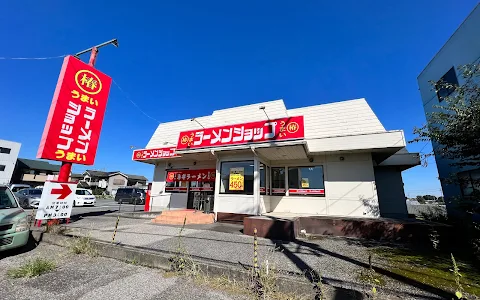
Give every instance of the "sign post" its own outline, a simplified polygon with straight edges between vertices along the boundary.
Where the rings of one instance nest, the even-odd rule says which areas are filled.
[[[68,182],[71,172],[72,164],[93,165],[95,158],[112,79],[94,68],[99,47],[110,44],[119,45],[115,39],[83,51],[75,56],[92,51],[88,65],[76,57],[72,56],[65,56],[63,63],[37,154],[37,158],[62,161],[58,177],[58,182],[47,182],[43,190],[40,206],[47,210],[51,207],[69,207],[69,212],[41,212],[39,208],[37,219],[42,220],[48,218],[69,218],[72,204],[66,204],[60,201],[75,196],[76,184]],[[48,184],[52,188],[46,188]],[[54,184],[61,184],[59,187]]]

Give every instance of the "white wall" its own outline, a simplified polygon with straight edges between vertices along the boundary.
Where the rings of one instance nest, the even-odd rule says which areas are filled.
[[[214,111],[211,116],[195,118],[200,124],[189,119],[160,124],[148,144],[146,148],[164,147],[165,141],[176,145],[180,131],[202,129],[201,125],[205,127],[212,127],[256,121],[266,120],[266,114],[258,108],[263,106],[270,119],[304,115],[305,131],[305,138],[310,152],[318,152],[396,147],[406,146],[402,131],[386,131],[364,98],[286,110],[283,100],[278,100]]]
[[[4,171],[0,171],[0,184],[9,184],[11,180],[12,175],[14,171],[21,145],[20,143],[4,140],[0,140],[0,147],[10,149],[10,154],[0,153],[0,165],[5,166]]]
[[[318,165],[323,165],[324,170],[325,190],[325,197],[299,196],[270,196],[270,209],[274,212],[283,212],[313,214],[364,217],[378,217],[378,199],[375,188],[375,179],[374,175],[373,164],[370,153],[363,153],[361,154],[351,154],[333,155],[315,156],[313,164],[307,161],[287,162],[272,162],[272,166],[295,165],[299,166]],[[340,160],[341,155],[345,160]]]

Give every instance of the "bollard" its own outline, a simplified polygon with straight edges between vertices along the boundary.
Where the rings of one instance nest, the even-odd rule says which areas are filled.
[[[34,225],[35,227],[36,222],[35,217],[34,211],[35,213],[35,209],[33,207],[30,220],[29,225],[31,229]],[[32,223],[33,221],[33,225]]]
[[[258,250],[257,252],[258,246],[257,234],[257,230],[258,229],[254,228],[254,261],[253,259],[254,265],[254,274],[257,278],[259,276],[258,261]]]
[[[114,231],[112,239],[112,243],[114,243],[115,238],[116,234],[119,221],[119,218],[121,217],[117,216],[117,220],[116,222]]]

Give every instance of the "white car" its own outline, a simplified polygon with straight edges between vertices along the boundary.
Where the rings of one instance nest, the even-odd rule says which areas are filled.
[[[89,190],[80,188],[76,190],[76,193],[74,202],[74,206],[81,206],[90,205],[94,206],[96,202],[96,197]]]

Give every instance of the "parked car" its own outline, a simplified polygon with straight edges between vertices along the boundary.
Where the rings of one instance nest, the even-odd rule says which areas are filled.
[[[29,227],[27,217],[27,215],[18,203],[10,189],[5,185],[0,185],[0,251],[3,251],[14,248],[22,247],[27,244],[29,237]]]
[[[29,208],[29,204],[28,197],[24,195],[17,192],[14,194],[18,202],[22,208]]]
[[[137,188],[119,188],[116,193],[115,196],[115,201],[121,203],[142,204],[146,203],[145,202],[145,192],[143,189]]]
[[[43,189],[27,188],[28,189],[23,189],[17,192],[20,194],[27,197],[28,199],[28,207],[31,208],[38,208],[42,194]]]
[[[15,193],[19,191],[19,190],[31,188],[31,186],[30,185],[22,184],[11,184],[10,187],[11,192]]]
[[[80,188],[76,190],[76,193],[73,205],[76,206],[81,206],[90,205],[94,206],[96,202],[96,197],[92,194],[90,190]]]

